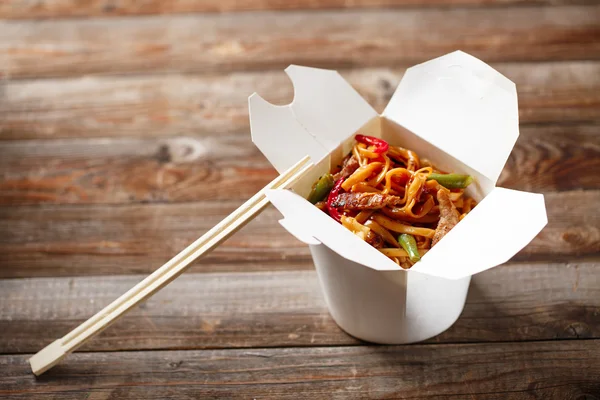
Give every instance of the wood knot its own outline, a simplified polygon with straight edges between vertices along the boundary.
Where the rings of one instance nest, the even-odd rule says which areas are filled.
[[[387,79],[381,78],[378,82],[379,86],[383,89],[382,96],[383,100],[390,100],[394,92],[394,88],[391,82]]]
[[[162,146],[167,148],[166,153],[169,153],[169,162],[178,163],[186,163],[195,162],[199,160],[207,154],[210,147],[214,150],[215,146],[209,142],[205,141],[204,142],[194,138],[184,137],[169,139],[169,143]]]
[[[162,144],[155,155],[155,159],[160,163],[169,163],[172,161],[172,157],[167,144]]]
[[[384,90],[388,91],[392,89],[392,86],[390,82],[386,79],[381,79],[379,80],[379,84]]]
[[[589,329],[586,325],[579,322],[573,322],[575,323],[571,323],[566,327],[565,331],[572,337],[577,338],[585,337],[589,337]]]
[[[111,2],[107,2],[102,8],[104,12],[109,13],[114,12],[116,9],[116,5]]]
[[[579,245],[584,243],[584,239],[581,234],[577,231],[570,230],[565,232],[562,235],[562,239],[568,243],[575,245]]]

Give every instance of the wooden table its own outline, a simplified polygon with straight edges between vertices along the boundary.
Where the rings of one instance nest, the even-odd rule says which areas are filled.
[[[152,1],[3,0],[0,6],[0,169],[0,398],[60,399],[267,398],[307,398],[600,399],[600,2],[592,0],[342,0]],[[291,63],[336,68],[379,110],[384,108],[406,67],[460,48],[485,60],[518,84],[522,133],[501,178],[500,186],[545,193],[550,224],[537,238],[506,265],[474,276],[464,313],[451,329],[424,343],[404,346],[373,346],[342,333],[328,315],[307,249],[277,225],[278,214],[272,207],[174,283],[48,373],[36,379],[29,371],[28,357],[96,312],[192,241],[274,177],[276,173],[250,141],[246,97],[254,91],[281,105],[292,100],[292,86],[281,69]]]

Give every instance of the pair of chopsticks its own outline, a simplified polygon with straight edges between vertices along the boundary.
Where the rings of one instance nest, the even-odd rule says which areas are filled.
[[[265,193],[271,189],[284,189],[289,188],[310,170],[312,164],[308,155],[267,185],[209,231],[127,292],[65,336],[55,341],[34,355],[29,361],[34,374],[39,375],[58,364],[62,359],[109,326],[140,302],[150,297],[185,271],[194,260],[211,251],[260,213],[269,203]]]

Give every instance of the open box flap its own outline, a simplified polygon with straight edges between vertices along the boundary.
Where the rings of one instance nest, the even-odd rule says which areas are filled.
[[[307,229],[301,220],[294,219],[290,218],[286,218],[279,220],[280,225],[296,238],[298,240],[308,245],[317,245],[322,244],[316,239],[315,239]]]
[[[326,156],[329,152],[312,136],[304,129],[296,119],[289,105],[285,106],[274,106],[255,93],[248,98],[249,106],[251,132],[252,140],[255,144],[280,174],[285,171],[308,154],[315,162]]]
[[[267,197],[270,201],[285,217],[283,226],[298,239],[308,244],[315,244],[315,240],[322,243],[341,256],[345,258],[376,270],[397,270],[401,268],[366,242],[348,230],[303,198],[288,190],[268,190]]]
[[[346,139],[369,121],[378,115],[375,111],[336,71],[291,65],[285,70],[294,85],[294,99],[291,104],[283,106],[272,105],[255,93],[249,97],[250,120],[252,140],[277,170],[281,172],[293,165],[308,153],[315,164]]]
[[[461,51],[457,51],[413,67],[408,69],[383,114],[387,118],[397,123],[465,164],[478,171],[495,183],[498,178],[519,135],[518,124],[518,106],[516,88],[514,83],[480,60]]]
[[[337,71],[292,65],[284,71],[286,71],[294,86],[294,100],[290,105],[299,123],[327,149],[331,151],[370,120],[379,115]]]
[[[451,279],[456,279],[475,274],[506,262],[533,239],[547,223],[547,218],[543,195],[500,188],[495,188],[457,225],[410,270]]]

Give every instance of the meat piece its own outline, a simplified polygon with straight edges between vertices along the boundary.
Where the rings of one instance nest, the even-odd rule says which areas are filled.
[[[316,203],[315,206],[322,211],[326,212],[327,214],[327,205],[326,201],[320,201]]]
[[[331,203],[332,207],[350,210],[380,209],[386,206],[396,206],[402,204],[404,198],[397,196],[377,193],[363,192],[357,192],[355,193],[342,193]]]
[[[376,233],[371,230],[369,230],[369,232],[366,237],[366,242],[370,244],[372,246],[377,249],[382,248],[384,243],[383,239],[380,235]]]
[[[444,237],[459,221],[459,214],[456,208],[450,198],[450,191],[442,187],[437,193],[437,199],[439,203],[440,216],[440,220],[437,226],[431,245],[432,247]]]
[[[333,175],[334,182],[342,178],[346,178],[353,174],[357,170],[359,166],[358,161],[354,155],[350,155],[344,160],[341,171]]]

